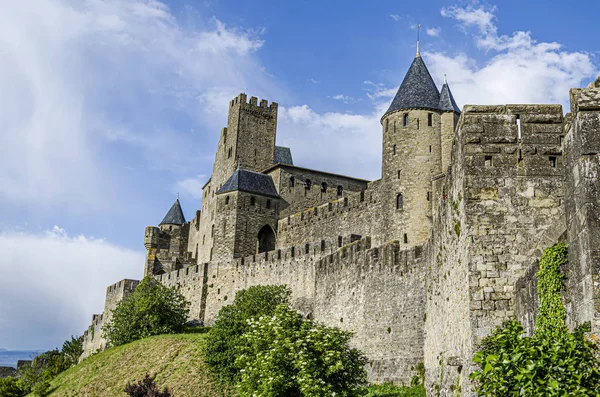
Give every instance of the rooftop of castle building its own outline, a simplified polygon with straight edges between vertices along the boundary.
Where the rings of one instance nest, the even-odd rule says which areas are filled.
[[[160,223],[159,226],[164,224],[181,225],[185,224],[185,218],[178,199],[177,198],[175,202],[172,206],[168,212]]]
[[[219,194],[234,191],[241,191],[274,197],[279,197],[275,185],[271,176],[261,173],[244,169],[238,168],[216,193]]]
[[[294,165],[290,148],[286,147],[279,146],[275,146],[275,150],[274,163],[275,164]]]
[[[442,88],[440,95],[440,99],[439,106],[440,110],[445,111],[453,111],[459,113],[461,113],[460,109],[456,103],[454,99],[448,84],[449,83],[445,82]]]

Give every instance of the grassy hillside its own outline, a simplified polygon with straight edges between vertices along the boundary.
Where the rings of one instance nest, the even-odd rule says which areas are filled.
[[[205,342],[205,334],[180,334],[176,335],[164,335],[148,338],[110,349],[102,353],[92,356],[76,366],[62,373],[51,382],[51,397],[75,396],[80,397],[126,396],[123,390],[128,381],[135,382],[142,379],[146,373],[156,374],[155,382],[162,388],[166,386],[172,391],[173,397],[193,396],[216,397],[232,395],[221,389],[211,377],[203,362],[203,349]]]

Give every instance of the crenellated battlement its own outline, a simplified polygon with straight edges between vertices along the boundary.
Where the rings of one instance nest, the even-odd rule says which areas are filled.
[[[140,282],[139,280],[124,279],[107,287],[106,292],[106,297],[113,297],[117,295],[127,294],[133,292]]]
[[[236,105],[240,105],[244,106],[245,110],[253,110],[267,112],[277,112],[278,106],[277,102],[272,102],[269,104],[268,100],[264,99],[258,100],[258,98],[253,96],[248,99],[246,93],[239,93],[238,96],[230,101],[230,108]]]

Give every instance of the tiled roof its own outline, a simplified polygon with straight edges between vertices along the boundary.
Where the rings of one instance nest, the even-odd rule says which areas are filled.
[[[440,94],[435,83],[432,78],[422,58],[418,55],[413,61],[390,106],[385,114],[400,109],[412,109],[416,108],[427,109],[439,109],[440,99]]]
[[[447,83],[444,83],[441,91],[440,98],[439,106],[440,110],[445,111],[453,111],[459,113],[461,113],[460,109],[456,103],[451,92]]]
[[[167,224],[182,225],[186,223],[185,218],[181,208],[180,203],[177,198],[175,202],[172,206],[168,212],[159,225]]]
[[[278,164],[293,165],[293,161],[291,152],[290,148],[287,147],[275,146],[275,149],[274,164]]]
[[[279,197],[273,181],[270,175],[238,168],[216,193],[219,194],[238,190],[268,196]]]

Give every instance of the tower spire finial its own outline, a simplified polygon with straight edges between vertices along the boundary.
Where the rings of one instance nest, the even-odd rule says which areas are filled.
[[[416,56],[419,57],[420,57],[420,30],[421,24],[419,23],[417,27],[418,31],[417,38],[417,47]]]
[[[447,76],[448,75],[444,74],[444,84],[447,84]]]

